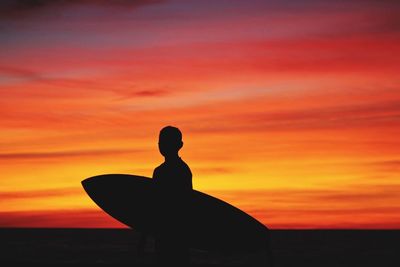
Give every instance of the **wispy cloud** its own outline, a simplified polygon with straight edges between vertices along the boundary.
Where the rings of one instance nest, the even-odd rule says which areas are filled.
[[[73,157],[92,157],[108,155],[109,156],[114,155],[129,154],[143,152],[143,150],[133,149],[111,149],[107,150],[103,149],[101,150],[83,150],[65,151],[43,152],[36,152],[14,153],[0,153],[0,159],[7,160],[21,160],[48,159],[66,158]]]
[[[355,208],[360,209],[373,209],[374,204],[378,206],[383,203],[392,203],[393,206],[400,208],[400,204],[394,200],[399,199],[397,192],[400,188],[400,184],[388,185],[382,185],[378,184],[372,185],[361,185],[356,185],[343,187],[337,186],[331,189],[308,189],[304,188],[298,189],[289,188],[285,189],[255,190],[241,190],[211,191],[211,193],[218,195],[222,195],[228,200],[235,203],[245,200],[243,203],[244,207],[248,206],[253,208],[257,207],[257,203],[270,203],[271,208],[282,205],[289,209],[295,209],[307,206],[311,203],[319,203],[320,205],[313,207],[309,207],[309,211],[322,208],[327,211],[339,208],[346,210]],[[266,205],[265,210],[268,210],[268,205]],[[364,205],[369,202],[371,205]],[[353,203],[349,207],[348,203]]]
[[[378,103],[374,102],[370,103],[347,105],[341,105],[338,103],[334,106],[329,107],[301,108],[291,107],[283,102],[280,109],[262,111],[262,106],[268,107],[270,101],[265,96],[265,102],[254,103],[253,107],[259,107],[259,109],[251,112],[231,108],[236,101],[224,103],[225,109],[220,108],[220,114],[209,114],[201,117],[202,124],[197,123],[199,119],[192,123],[188,122],[193,131],[205,133],[220,132],[237,132],[272,131],[302,130],[321,129],[342,129],[372,127],[391,125],[396,128],[395,123],[400,116],[400,102],[396,100]],[[211,124],[206,122],[213,120],[230,121],[230,123]],[[194,115],[197,109],[195,106],[193,110]],[[293,99],[294,103],[297,100]]]
[[[400,218],[399,213],[400,209],[398,192],[400,185],[394,185],[390,186],[382,185],[357,185],[359,186],[327,189],[297,189],[234,191],[220,191],[210,192],[231,203],[235,204],[264,223],[272,228],[370,228],[374,229],[385,228],[398,228],[400,225]]]
[[[110,89],[118,95],[120,95],[121,96],[116,99],[119,100],[125,100],[143,98],[158,98],[166,96],[168,96],[174,93],[174,90],[172,90],[168,88],[158,88],[140,89],[136,89],[134,86],[133,88],[115,89]]]
[[[266,128],[270,126],[274,127],[291,128],[297,128],[342,127],[359,127],[376,125],[380,122],[385,124],[389,121],[394,121],[398,119],[400,115],[400,102],[396,101],[392,101],[390,102],[376,103],[359,105],[345,106],[339,106],[331,108],[323,108],[307,110],[301,110],[278,113],[265,113],[260,115],[256,120],[260,124],[264,123]],[[251,114],[248,118],[249,120],[252,116]]]
[[[32,71],[25,69],[12,67],[4,66],[0,66],[0,75],[4,76],[7,75],[8,75],[12,77],[21,78],[25,80],[33,80],[40,79],[42,78],[40,74],[34,71]]]
[[[0,202],[5,200],[9,201],[21,199],[30,199],[39,198],[39,199],[43,198],[56,197],[71,196],[71,197],[75,195],[82,194],[82,190],[80,190],[76,188],[50,188],[48,189],[37,190],[21,191],[6,191],[0,192]]]
[[[7,212],[0,212],[0,227],[45,227],[68,228],[72,227],[87,228],[127,228],[123,224],[112,218],[101,210],[44,210],[42,211],[29,211]]]
[[[137,8],[142,6],[154,4],[159,3],[164,1],[160,0],[119,0],[115,1],[99,0],[5,0],[0,3],[0,18],[5,17],[17,17],[31,15],[38,12],[45,10],[48,8],[64,8],[69,6],[84,5],[104,6],[113,7],[133,8]]]

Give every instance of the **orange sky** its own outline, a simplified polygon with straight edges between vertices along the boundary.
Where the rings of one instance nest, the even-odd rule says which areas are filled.
[[[4,26],[0,32],[0,172],[0,227],[124,227],[99,209],[81,188],[80,181],[87,177],[107,173],[127,173],[150,176],[163,159],[157,149],[158,132],[164,125],[175,125],[183,131],[185,145],[180,154],[192,169],[195,189],[211,194],[231,203],[249,213],[271,228],[400,228],[400,97],[399,80],[400,62],[399,5],[392,1],[302,1],[288,0],[277,3],[266,1],[120,1],[111,5],[101,1],[43,1],[42,5],[26,5],[11,1],[0,5],[0,21]]]

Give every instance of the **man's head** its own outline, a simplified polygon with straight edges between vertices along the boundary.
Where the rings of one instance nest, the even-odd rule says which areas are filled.
[[[182,139],[182,135],[181,131],[177,128],[172,126],[167,126],[162,129],[161,130],[159,136],[159,142],[158,144],[160,153],[165,157],[173,156],[177,155],[179,150],[182,148],[183,144]]]

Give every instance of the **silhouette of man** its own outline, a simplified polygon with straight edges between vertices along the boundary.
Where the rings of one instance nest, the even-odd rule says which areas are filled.
[[[153,173],[153,180],[156,186],[157,198],[157,211],[158,217],[157,224],[155,245],[157,254],[157,260],[161,265],[170,266],[185,266],[190,263],[189,250],[187,239],[187,219],[189,218],[190,204],[190,196],[192,189],[192,174],[190,169],[186,163],[181,159],[178,153],[183,146],[181,131],[177,127],[167,126],[160,130],[158,147],[160,152],[166,160],[156,168]]]

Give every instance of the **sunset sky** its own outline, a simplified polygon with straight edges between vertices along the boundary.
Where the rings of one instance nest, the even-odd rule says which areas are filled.
[[[82,189],[81,180],[98,174],[123,173],[151,176],[154,168],[164,161],[157,148],[158,131],[165,125],[177,126],[183,132],[184,144],[181,155],[192,169],[194,188],[222,199],[249,213],[272,229],[289,228],[400,228],[400,4],[396,1],[325,1],[309,0],[259,1],[215,0],[199,1],[177,0],[118,0],[44,0],[28,1],[4,0],[0,5],[0,227],[125,227],[99,209]]]

